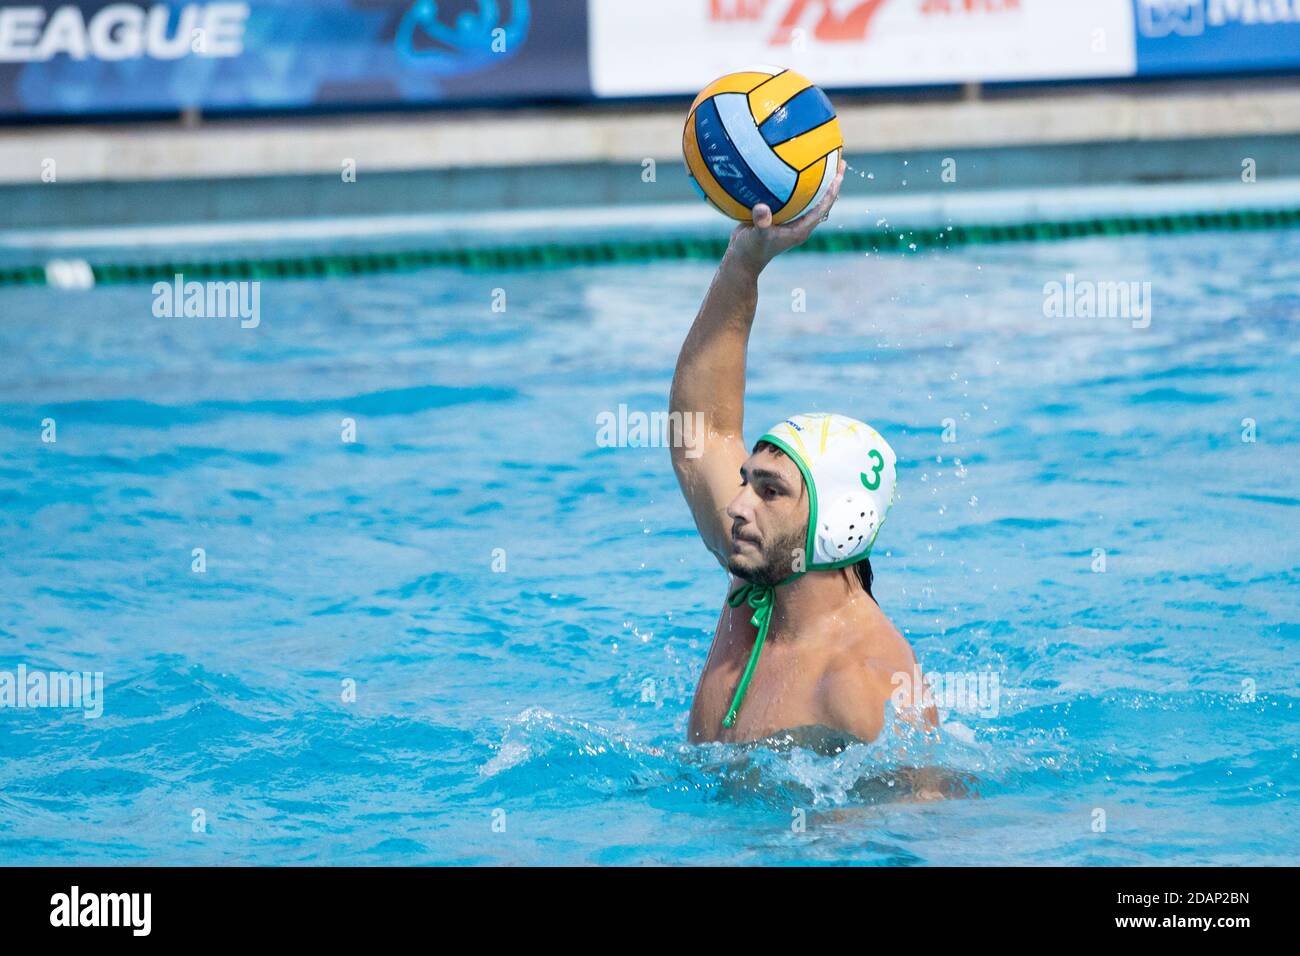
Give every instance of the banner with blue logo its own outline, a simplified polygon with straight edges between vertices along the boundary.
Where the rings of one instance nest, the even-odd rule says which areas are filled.
[[[0,3],[0,115],[84,115],[148,111],[171,112],[191,108],[214,111],[472,102],[581,96],[589,94],[585,0],[247,0],[243,2],[88,2]]]
[[[1300,0],[1134,0],[1137,65],[1139,75],[1185,75],[1294,69],[1300,67]]]

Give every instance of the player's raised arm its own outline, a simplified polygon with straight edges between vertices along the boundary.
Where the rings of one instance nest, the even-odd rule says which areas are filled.
[[[739,487],[739,467],[748,456],[743,437],[745,366],[748,340],[757,304],[757,279],[763,268],[777,253],[802,243],[828,214],[843,179],[844,164],[842,160],[832,185],[817,206],[791,223],[772,226],[772,213],[765,204],[754,207],[752,223],[742,223],[733,231],[730,243],[679,354],[670,395],[669,436],[675,473],[705,544],[725,566],[730,522],[724,511]],[[702,434],[696,434],[692,426],[702,417]]]

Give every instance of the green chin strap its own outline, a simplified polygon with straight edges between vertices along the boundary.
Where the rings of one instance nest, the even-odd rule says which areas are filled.
[[[740,680],[730,707],[723,721],[723,728],[731,728],[736,720],[740,706],[757,665],[771,622],[775,588],[799,577],[802,572],[798,572],[773,585],[746,583],[736,588],[728,597],[727,601],[730,608],[737,608],[744,602],[755,611],[750,623],[757,628],[757,634],[749,660]]]
[[[756,667],[770,627],[776,588],[794,581],[807,572],[796,572],[774,585],[758,584],[750,582],[742,584],[728,595],[727,604],[734,609],[745,603],[754,610],[750,623],[757,628],[757,634],[749,660],[738,684],[730,707],[723,721],[723,728],[729,728],[733,726]],[[869,551],[857,559],[861,560],[869,555]]]

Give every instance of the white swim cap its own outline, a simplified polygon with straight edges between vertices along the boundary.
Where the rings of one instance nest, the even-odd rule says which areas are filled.
[[[810,497],[807,548],[807,570],[826,570],[850,565],[866,558],[893,502],[896,488],[896,453],[876,430],[860,421],[837,414],[811,413],[791,417],[768,430],[758,441],[773,443],[790,457],[801,471]]]

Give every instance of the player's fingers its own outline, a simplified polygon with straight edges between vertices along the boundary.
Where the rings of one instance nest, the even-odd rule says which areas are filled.
[[[818,203],[796,221],[794,225],[797,230],[796,235],[798,241],[802,241],[821,223],[827,220],[838,191],[838,187],[842,174],[838,174],[827,192]]]
[[[821,218],[814,209],[809,211],[784,227],[789,230],[787,237],[789,245],[799,245],[805,241],[820,222]]]
[[[810,216],[814,216],[816,221],[824,221],[837,198],[843,181],[846,165],[841,159],[836,175],[826,193],[810,213]]]
[[[838,196],[841,189],[845,174],[845,165],[843,160],[841,160],[840,166],[829,190],[832,204]]]
[[[753,207],[752,212],[752,216],[754,225],[764,230],[772,225],[772,213],[770,208],[767,204],[760,203]]]

